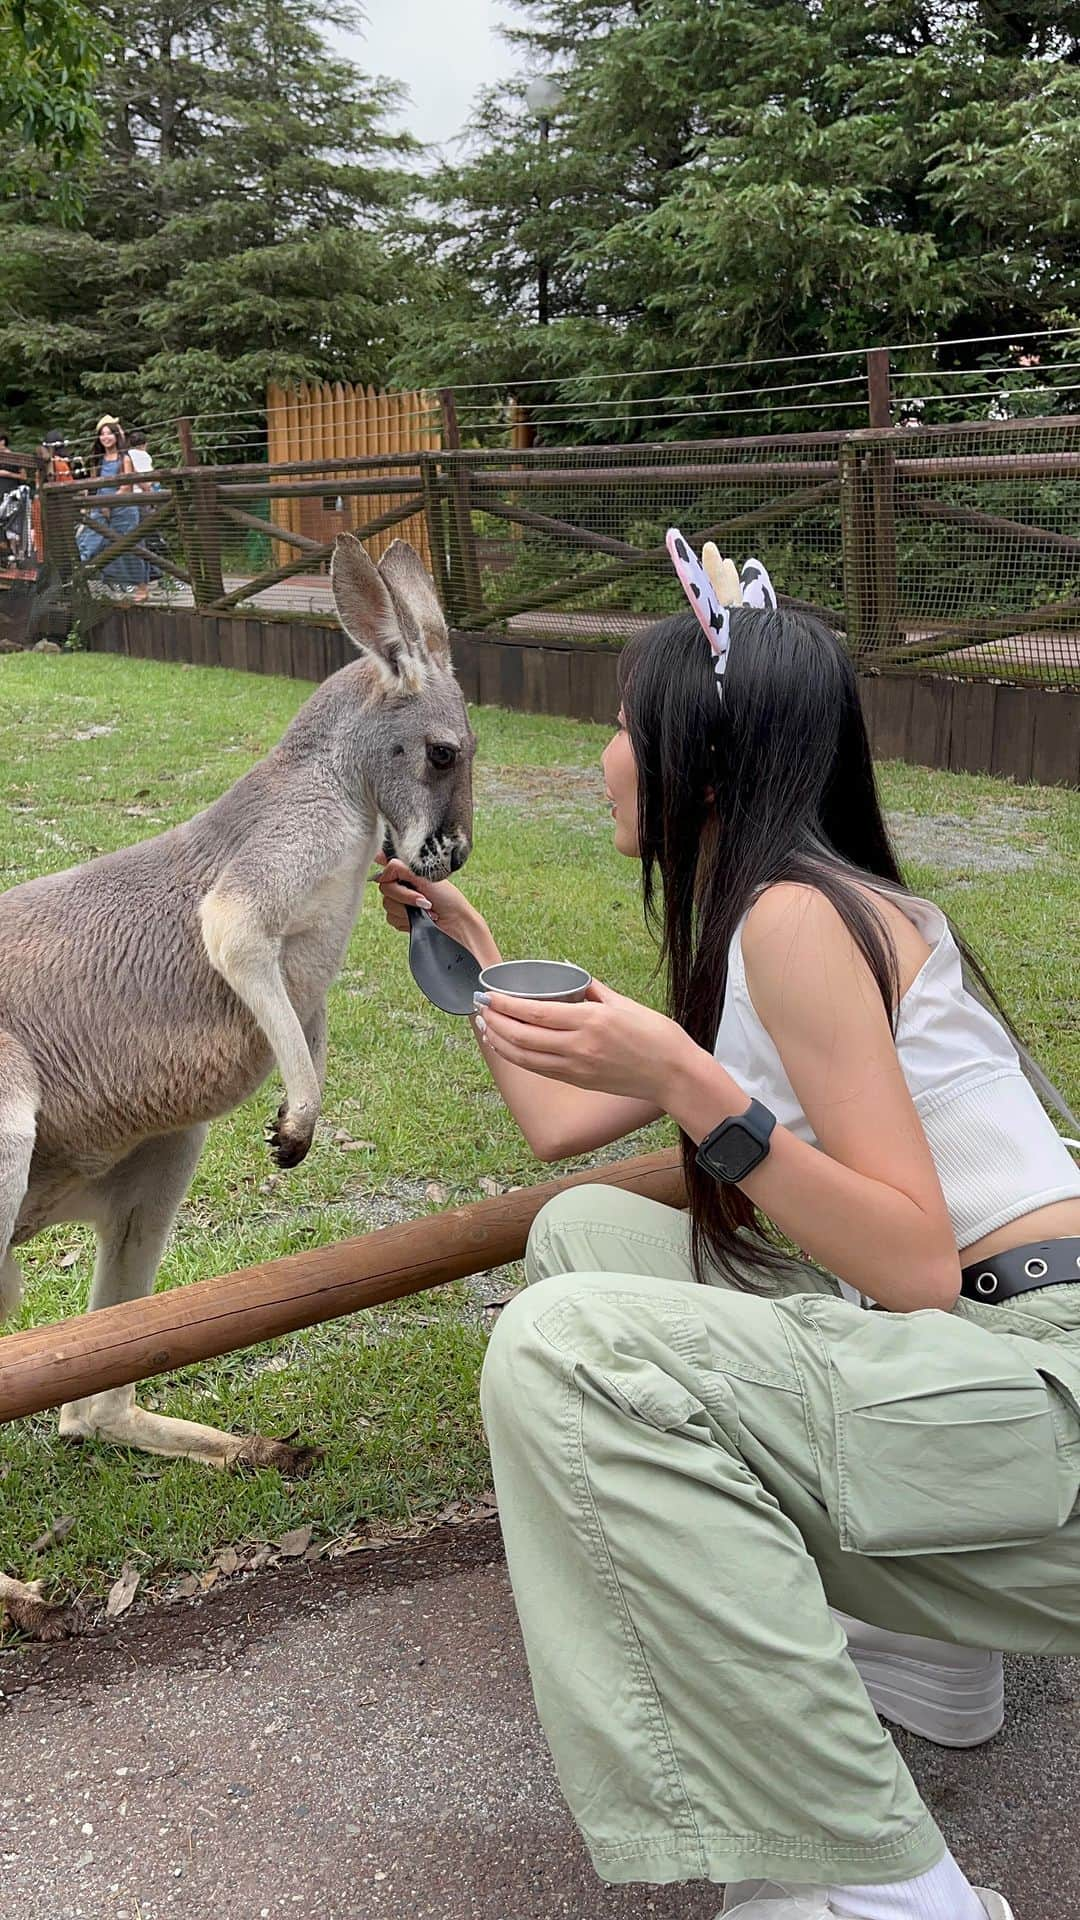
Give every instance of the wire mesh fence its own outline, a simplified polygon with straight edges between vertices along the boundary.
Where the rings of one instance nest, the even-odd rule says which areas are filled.
[[[138,494],[93,479],[42,488],[42,524],[54,586],[82,618],[109,594],[221,612],[332,614],[328,564],[337,532],[353,532],[377,558],[390,537],[409,537],[431,569],[452,627],[613,643],[680,605],[663,544],[672,523],[698,545],[708,537],[739,560],[752,553],[767,564],[784,601],[820,617],[841,634],[860,665],[1080,689],[1080,415],[1037,419],[612,447],[415,449],[368,458],[182,467],[155,473]]]

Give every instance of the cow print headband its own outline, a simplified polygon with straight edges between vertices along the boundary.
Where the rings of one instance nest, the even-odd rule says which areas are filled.
[[[733,606],[776,609],[776,595],[766,569],[756,559],[748,559],[739,573],[731,559],[722,559],[713,543],[705,543],[700,562],[678,529],[670,528],[666,537],[666,547],[679,580],[713,652],[718,693],[722,693],[722,685],[730,644],[730,613]]]

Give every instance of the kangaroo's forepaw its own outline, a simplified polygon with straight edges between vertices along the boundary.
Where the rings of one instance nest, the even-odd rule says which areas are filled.
[[[277,1469],[285,1478],[305,1478],[325,1455],[325,1448],[312,1445],[292,1445],[292,1437],[280,1440],[258,1435],[245,1439],[229,1463],[236,1469],[260,1470],[270,1467]]]
[[[273,1158],[279,1167],[290,1168],[301,1163],[309,1151],[313,1140],[317,1114],[314,1110],[301,1109],[292,1114],[283,1102],[274,1121],[267,1124],[265,1134]]]
[[[25,1583],[0,1576],[0,1622],[5,1616],[10,1625],[38,1642],[53,1642],[80,1634],[84,1629],[84,1623],[76,1608],[52,1603],[41,1598],[41,1580]]]

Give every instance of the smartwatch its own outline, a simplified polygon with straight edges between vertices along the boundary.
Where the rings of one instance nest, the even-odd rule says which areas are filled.
[[[747,1177],[767,1156],[770,1150],[770,1138],[776,1124],[776,1116],[760,1102],[753,1098],[744,1114],[726,1118],[700,1141],[696,1155],[696,1163],[718,1181],[725,1184],[737,1183]]]

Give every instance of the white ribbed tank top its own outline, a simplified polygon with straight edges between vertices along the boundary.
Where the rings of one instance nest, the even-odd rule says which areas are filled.
[[[1080,1169],[1022,1072],[1017,1052],[1000,1022],[963,984],[961,956],[942,912],[929,901],[889,891],[888,898],[907,916],[930,946],[930,953],[899,1003],[895,1038],[900,1065],[926,1134],[960,1251],[1010,1221],[1049,1203],[1080,1197]],[[787,1076],[774,1043],[756,1013],[747,985],[742,952],[743,916],[730,944],[726,998],[713,1052],[748,1095],[762,1101],[785,1127],[810,1144],[818,1143]]]

